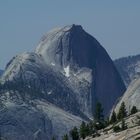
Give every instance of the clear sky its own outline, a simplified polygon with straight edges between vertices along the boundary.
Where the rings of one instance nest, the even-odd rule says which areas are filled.
[[[92,35],[102,44],[109,54],[113,59],[129,55],[140,54],[140,0],[0,0],[0,68],[4,69],[7,62],[15,55],[22,52],[29,51],[33,51],[36,47],[42,35],[51,29],[56,27],[73,24],[73,23],[82,25],[84,29]]]

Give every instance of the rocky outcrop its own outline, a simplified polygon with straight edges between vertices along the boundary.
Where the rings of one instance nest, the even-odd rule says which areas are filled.
[[[75,25],[67,26],[61,28],[55,29],[46,34],[41,40],[35,52],[29,53],[23,53],[16,56],[7,64],[6,69],[1,78],[0,93],[0,100],[4,100],[1,106],[6,106],[7,96],[10,98],[10,102],[4,111],[0,113],[0,123],[2,123],[1,127],[3,127],[3,134],[14,139],[14,140],[19,139],[20,135],[22,135],[24,139],[42,139],[44,140],[47,135],[49,140],[53,135],[61,139],[62,135],[69,131],[72,126],[79,126],[82,120],[88,120],[92,117],[96,102],[100,101],[104,108],[104,114],[107,115],[118,98],[124,94],[125,87],[121,78],[108,54],[95,38],[84,31],[81,26]],[[12,121],[16,121],[16,125],[12,124],[10,126],[2,122],[7,122],[12,123]],[[24,127],[29,133],[24,133],[21,131]],[[16,114],[11,120],[11,113]],[[5,131],[8,131],[9,136],[6,135]],[[15,131],[10,130],[12,127]],[[22,103],[18,103],[20,99]],[[3,115],[8,117],[4,118]],[[26,117],[23,117],[25,113]],[[31,128],[31,122],[33,125]]]
[[[61,108],[72,113],[73,114],[78,115],[82,117],[87,118],[82,111],[83,111],[81,105],[80,107],[80,103],[75,97],[82,90],[86,92],[91,89],[89,89],[83,86],[89,86],[87,82],[81,81],[81,85],[79,85],[80,89],[76,89],[76,84],[78,85],[79,79],[75,77],[75,79],[73,79],[69,80],[74,84],[72,85],[67,78],[61,72],[57,71],[53,68],[46,65],[41,57],[34,53],[23,53],[13,58],[11,62],[7,64],[7,68],[1,79],[1,83],[5,85],[8,89],[13,90],[17,90],[23,93],[24,98],[28,98],[28,95],[31,99],[34,98],[41,99],[45,99],[51,103],[52,103]],[[79,100],[83,100],[79,96]],[[80,71],[79,74],[80,76]]]
[[[126,91],[119,102],[116,106],[115,109],[117,113],[118,111],[120,106],[123,101],[125,103],[128,114],[130,113],[132,107],[135,106],[136,106],[139,111],[140,109],[140,78],[139,78],[135,80],[131,82],[131,83]]]
[[[140,76],[140,55],[135,55],[137,56],[130,56],[121,58],[114,61],[115,64],[126,86],[127,86],[135,79]]]
[[[24,99],[21,97],[21,93],[18,92],[20,91],[13,91],[12,90],[1,93],[0,102],[0,129],[1,137],[2,137],[7,140],[44,140],[49,139],[49,140],[53,137],[55,137],[59,140],[61,139],[64,134],[65,134],[73,128],[74,125],[79,126],[82,121],[82,119],[67,112],[44,100],[32,99],[28,100],[28,98]]]
[[[112,125],[111,125],[103,130],[101,130],[100,135],[99,137],[92,138],[92,136],[86,138],[85,140],[139,140],[140,138],[140,112],[137,113],[126,118],[125,117],[125,122],[128,128],[125,130],[118,132],[113,132],[113,130]],[[114,125],[119,126],[117,125],[121,126],[121,123],[119,122]]]
[[[71,79],[75,78],[75,76],[82,69],[83,73],[80,75],[83,77],[82,79],[88,82],[90,86],[91,90],[80,95],[78,93],[78,98],[86,94],[88,98],[84,99],[83,103],[81,104],[88,104],[84,107],[90,106],[90,110],[85,114],[90,114],[94,109],[96,102],[97,101],[101,102],[104,107],[104,114],[108,114],[111,108],[115,102],[117,98],[121,96],[125,90],[125,87],[112,61],[105,50],[99,43],[96,39],[84,31],[82,27],[77,25],[70,25],[72,26],[67,26],[63,28],[59,28],[52,31],[48,33],[44,36],[43,37],[38,46],[36,50],[36,53],[42,57],[46,64],[51,65],[57,70],[63,72],[61,73],[65,73],[65,76]],[[88,75],[89,79],[90,80],[84,79],[85,75],[84,68],[88,69],[89,71],[86,70],[86,75]],[[106,100],[105,96],[110,98]],[[79,89],[79,86],[75,87]]]

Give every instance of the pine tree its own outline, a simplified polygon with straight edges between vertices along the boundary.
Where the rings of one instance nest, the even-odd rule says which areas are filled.
[[[90,121],[88,124],[88,132],[89,130],[88,135],[89,135],[93,134],[95,130],[94,129],[93,125],[93,121]]]
[[[121,126],[121,130],[123,130],[127,129],[127,126],[124,119],[122,119]]]
[[[94,121],[93,126],[95,130],[99,130],[105,127],[105,123],[104,119],[103,110],[101,103],[97,102],[95,109],[94,117]]]
[[[121,120],[127,116],[127,114],[125,104],[126,103],[122,102],[120,108],[119,107],[119,112],[117,116],[117,119],[120,120]]]
[[[67,134],[63,136],[62,140],[68,140],[68,135]]]
[[[107,127],[110,123],[109,117],[108,116],[105,120],[105,127]]]
[[[77,127],[74,127],[70,132],[70,134],[72,138],[72,140],[79,140],[79,135]]]
[[[95,112],[94,117],[95,121],[99,122],[104,120],[103,110],[102,106],[100,102],[97,102],[95,109]]]
[[[116,132],[120,132],[121,130],[120,126],[116,125],[118,126],[113,125],[113,131]]]
[[[82,137],[84,140],[87,134],[85,133],[87,133],[86,130],[86,125],[84,121],[83,121],[80,127],[80,131],[79,131],[81,139]]]
[[[115,111],[113,111],[111,116],[110,123],[112,124],[116,122],[117,120],[117,119]]]
[[[52,140],[56,140],[56,139],[53,135]]]
[[[89,136],[91,133],[92,129],[90,125],[90,123],[86,125],[85,133],[86,131],[85,135],[86,133],[86,136]]]
[[[133,106],[130,113],[131,115],[137,113],[138,111],[136,107],[137,106]]]

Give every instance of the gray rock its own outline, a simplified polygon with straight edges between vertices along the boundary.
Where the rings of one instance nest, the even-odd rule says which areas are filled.
[[[125,103],[128,114],[129,114],[133,106],[136,106],[139,111],[140,109],[140,78],[133,80],[122,97],[118,103],[115,107],[116,112],[118,112],[119,109],[122,102],[123,102]]]
[[[101,135],[98,137],[92,138],[91,136],[86,138],[85,140],[139,140],[140,138],[140,128],[139,124],[140,120],[140,112],[137,113],[126,118],[125,117],[125,122],[128,128],[126,130],[118,132],[117,133],[113,132],[112,126],[110,126],[100,132]],[[121,126],[121,123],[119,122],[113,125],[120,126]]]
[[[92,74],[89,73],[91,81],[93,81],[90,83],[91,91],[87,93],[85,93],[90,98],[84,99],[86,104],[90,101],[91,111],[85,113],[88,114],[93,111],[96,103],[96,101],[97,101],[101,102],[104,108],[104,114],[108,114],[111,108],[115,102],[117,98],[121,96],[124,92],[125,91],[125,87],[112,61],[105,50],[99,43],[96,39],[84,31],[82,27],[77,25],[73,25],[69,26],[64,26],[66,27],[56,29],[46,34],[41,40],[36,50],[36,53],[42,57],[46,64],[51,65],[57,70],[62,72],[62,73],[66,71],[66,75],[67,77],[71,77],[76,73],[82,68],[86,68],[90,69],[91,73]],[[105,96],[110,98],[106,100]],[[79,99],[79,94],[78,97]]]
[[[82,110],[76,98],[75,97],[77,93],[78,95],[79,90],[75,91],[75,90],[69,82],[67,78],[61,73],[52,68],[45,64],[41,57],[34,53],[22,53],[24,54],[17,55],[8,65],[6,70],[1,78],[1,83],[8,86],[12,90],[16,89],[23,93],[24,98],[28,98],[29,95],[31,97],[29,98],[45,99],[51,103],[52,103],[59,107],[65,109],[63,110],[69,111],[74,114],[79,116],[84,117],[84,113],[82,113]],[[83,82],[84,85],[79,86],[83,89],[84,88],[83,92],[84,91],[89,90],[84,87],[85,83]],[[85,82],[87,86],[89,85]],[[82,83],[82,81],[78,81]],[[75,80],[70,80],[73,81]]]
[[[29,100],[23,101],[23,100],[20,95],[20,93],[11,91],[10,92],[2,93],[0,105],[0,126],[1,136],[4,138],[12,140],[42,140],[51,139],[54,135],[58,139],[60,140],[64,134],[65,134],[73,128],[73,126],[79,126],[82,121],[82,119],[71,114],[51,104],[45,100]]]
[[[23,53],[16,56],[7,64],[6,69],[0,80],[2,85],[0,86],[1,90],[0,99],[4,101],[1,106],[5,106],[7,102],[7,95],[10,99],[10,103],[4,113],[0,113],[1,121],[13,123],[13,125],[6,125],[5,123],[1,125],[5,131],[3,132],[4,136],[12,138],[16,140],[21,136],[22,139],[44,139],[46,138],[51,139],[52,135],[53,135],[61,139],[61,136],[68,132],[74,125],[79,126],[82,120],[88,120],[92,117],[96,102],[98,101],[102,103],[104,110],[104,114],[107,115],[116,101],[125,91],[125,86],[111,59],[103,47],[99,44],[97,40],[83,30],[81,26],[73,25],[57,29],[54,30],[46,34],[41,40],[35,52],[29,53]],[[10,117],[12,112],[16,117]],[[43,121],[38,118],[44,118]],[[26,108],[21,105],[25,104]],[[12,94],[8,92],[12,90]],[[8,117],[2,117],[3,115]],[[12,126],[15,124],[16,122],[16,126]],[[24,127],[26,131],[23,131]],[[21,126],[22,123],[23,128]]]
[[[115,64],[121,76],[124,81],[125,85],[128,87],[131,82],[135,79],[140,76],[140,55],[135,55],[137,56],[131,56],[120,58],[114,61]]]

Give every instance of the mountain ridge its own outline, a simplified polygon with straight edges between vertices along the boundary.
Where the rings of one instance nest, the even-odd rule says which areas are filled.
[[[41,40],[35,52],[27,53],[23,53],[16,56],[7,64],[6,69],[1,78],[1,84],[0,88],[1,93],[0,100],[6,100],[10,98],[10,106],[6,112],[6,114],[10,112],[14,109],[14,106],[16,106],[24,112],[23,108],[18,104],[18,97],[22,100],[23,104],[27,104],[29,110],[35,105],[36,107],[45,108],[44,103],[40,105],[40,103],[35,100],[50,102],[48,103],[52,104],[74,116],[76,116],[86,121],[93,117],[93,113],[95,106],[98,101],[102,103],[104,107],[104,112],[105,116],[108,115],[112,107],[118,98],[122,95],[125,90],[125,87],[121,78],[111,59],[105,50],[96,39],[84,31],[81,26],[74,25],[70,26],[67,26],[51,31],[45,36]],[[59,137],[59,140],[63,134],[69,131],[71,127],[67,126],[72,122],[68,120],[63,123],[57,122],[52,118],[57,115],[53,114],[53,110],[49,110],[45,115],[48,119],[45,119],[45,123],[49,124],[47,129],[49,130],[50,134],[50,138],[54,135]],[[44,129],[44,123],[37,128],[34,122],[35,127],[33,132],[31,128],[30,139],[24,134],[23,140],[26,139],[32,140],[34,135],[38,132],[39,140],[45,140],[46,132]],[[23,115],[19,117],[17,113],[15,113],[19,119],[24,122]],[[59,131],[59,134],[56,128],[61,127],[66,131]],[[61,114],[57,114],[58,118],[63,118],[63,114],[59,113]],[[74,124],[78,126],[81,121],[78,121]],[[13,135],[12,131],[8,130],[11,135]],[[4,125],[1,126],[7,129],[9,129]],[[49,119],[47,115],[52,114]],[[16,139],[16,134],[13,137],[14,140]],[[31,100],[34,104],[29,104]],[[1,105],[5,107],[5,102]],[[30,115],[26,118],[28,119],[30,120]],[[18,112],[16,107],[14,112],[16,111]],[[24,121],[28,124],[28,120]],[[10,127],[14,127],[11,123]],[[10,119],[9,114],[7,119]],[[39,120],[36,118],[35,122]],[[44,112],[45,111],[40,112],[44,114]]]
[[[140,54],[136,55],[135,55],[124,57],[114,60],[114,62],[116,66],[116,67],[118,70],[126,86],[128,87],[128,86],[131,82],[132,81],[135,79],[140,76]]]

